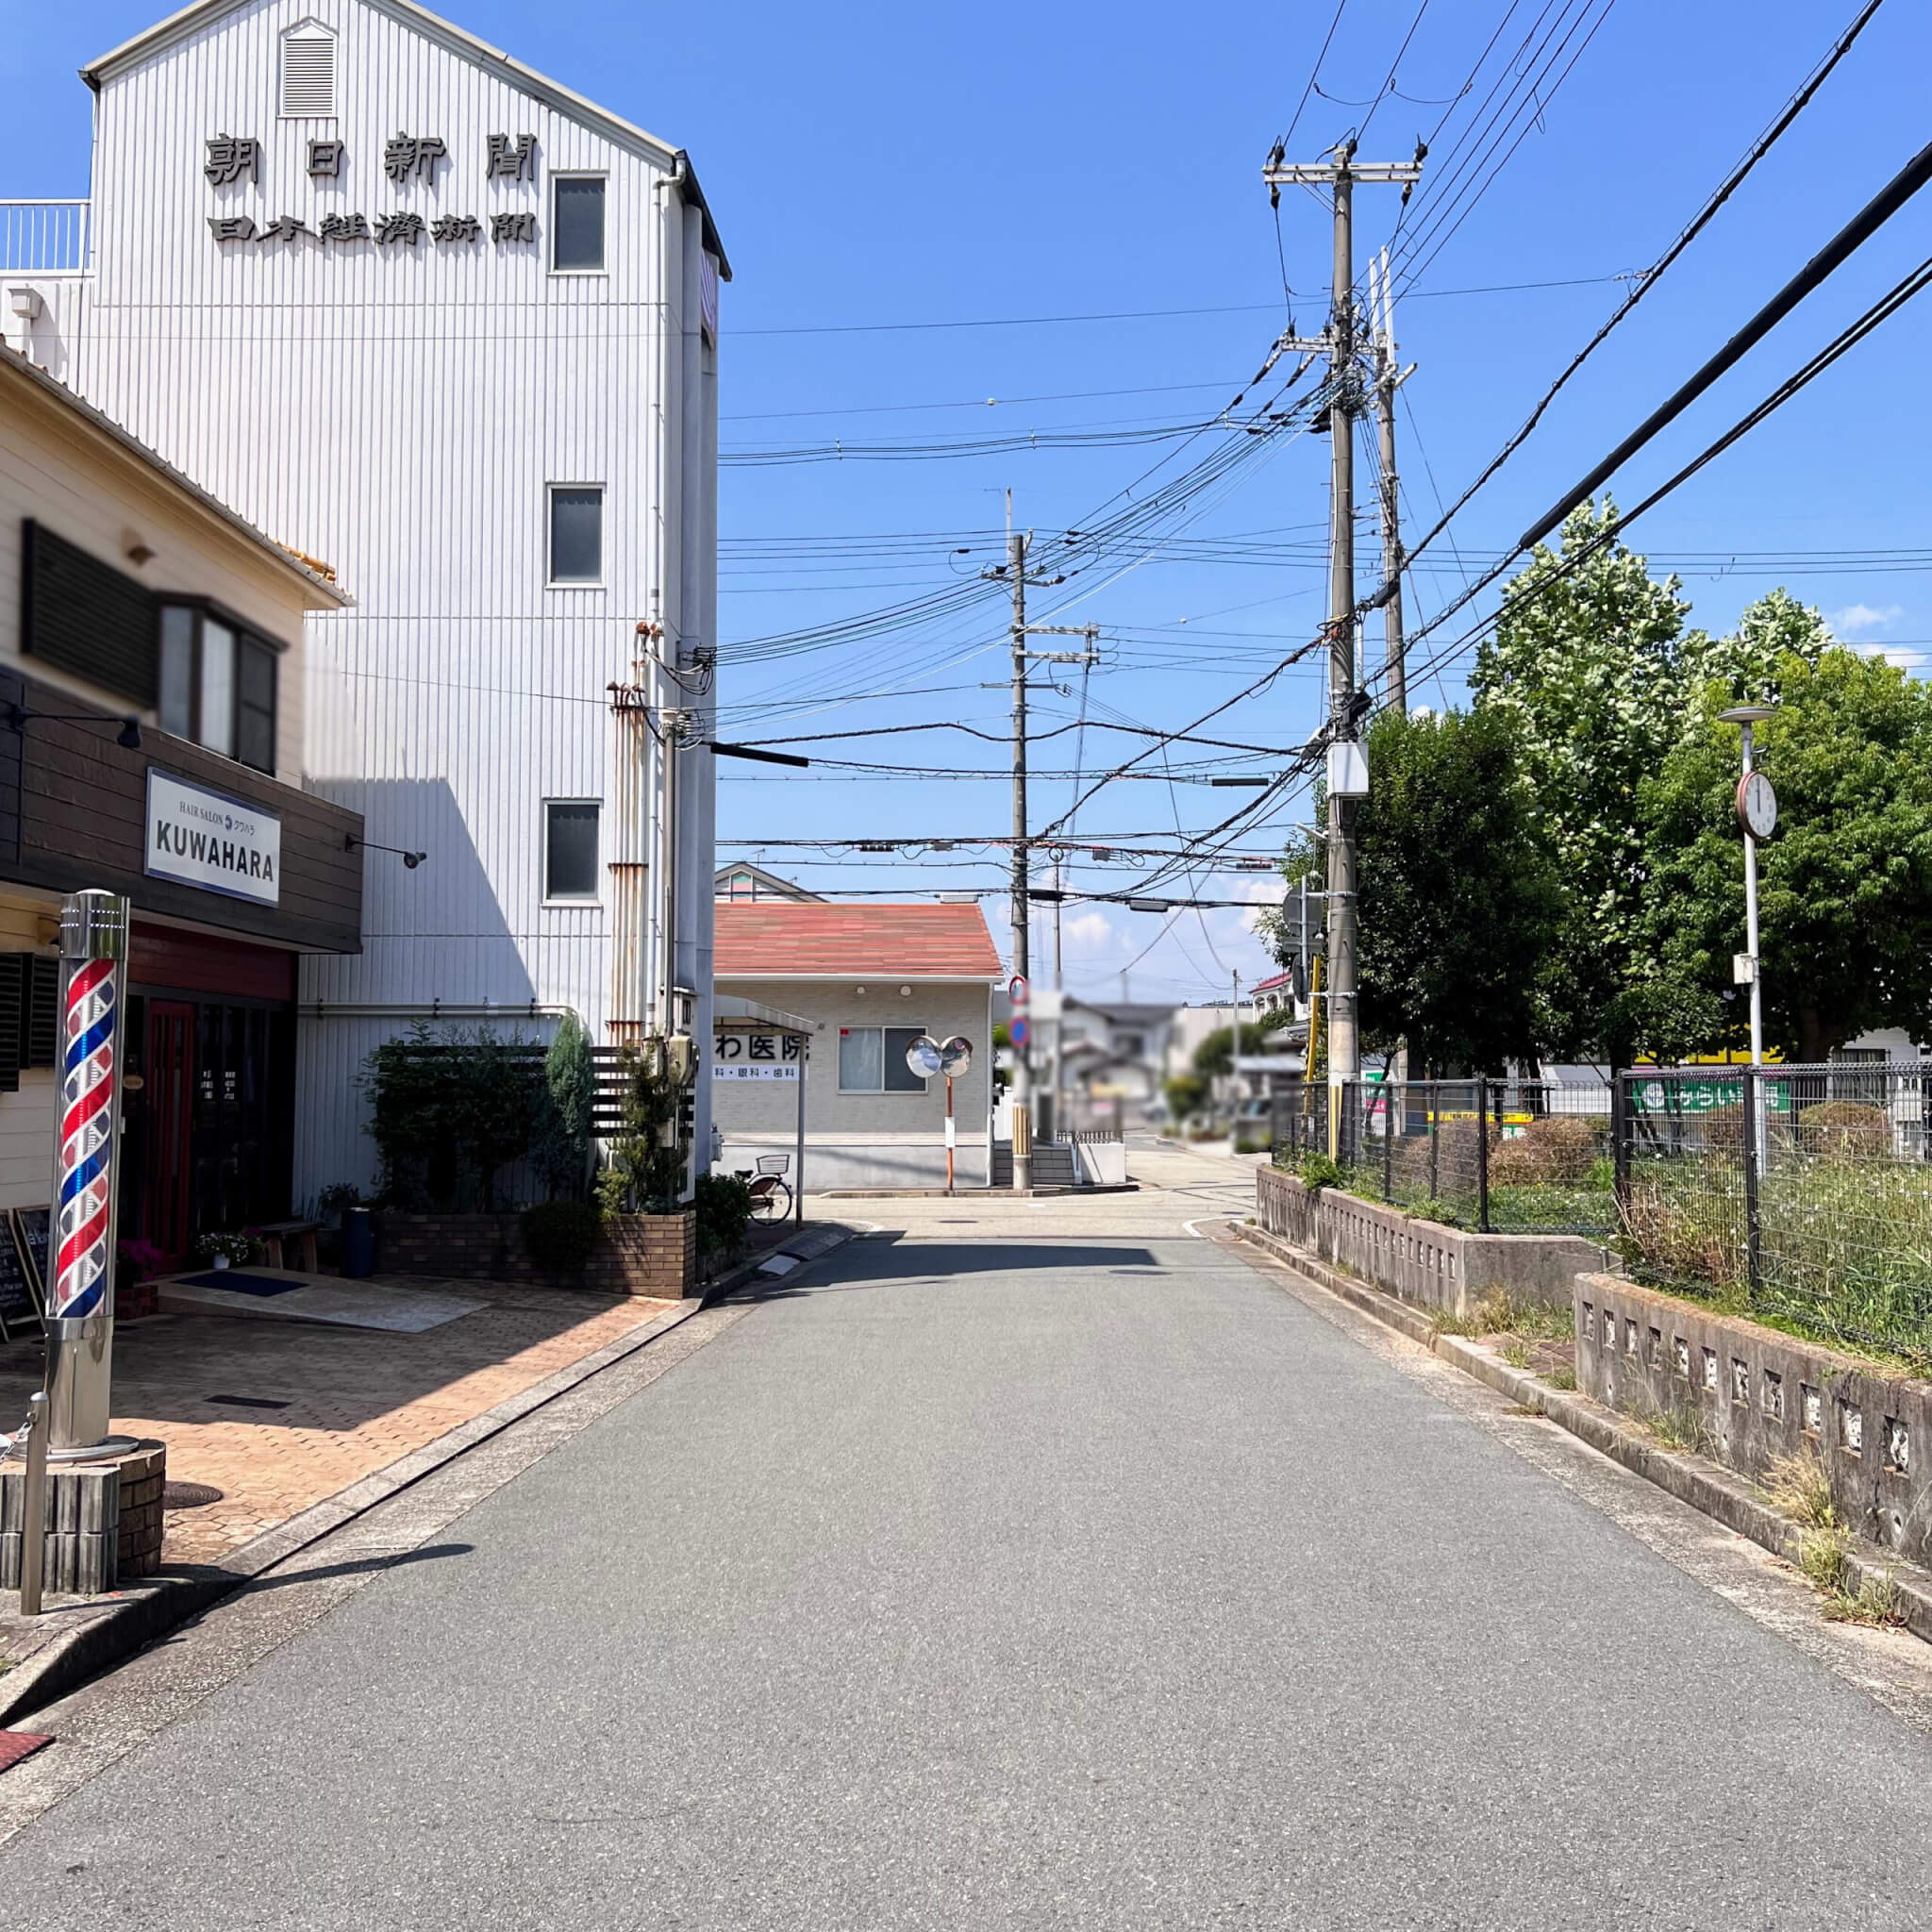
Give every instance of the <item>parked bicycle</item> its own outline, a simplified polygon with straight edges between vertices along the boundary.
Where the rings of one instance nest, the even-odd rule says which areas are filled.
[[[792,1190],[782,1176],[789,1169],[791,1157],[780,1155],[758,1157],[756,1174],[750,1170],[735,1170],[737,1177],[749,1181],[752,1199],[752,1212],[755,1218],[768,1222],[781,1222],[790,1216],[793,1202]]]

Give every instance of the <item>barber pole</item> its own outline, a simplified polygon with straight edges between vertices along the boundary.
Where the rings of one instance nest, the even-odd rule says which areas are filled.
[[[62,910],[61,939],[65,986],[62,1027],[47,1291],[51,1454],[73,1457],[108,1449],[116,1238],[122,1058],[125,1049],[121,1023],[129,927],[129,902],[106,891],[86,891],[69,897]]]

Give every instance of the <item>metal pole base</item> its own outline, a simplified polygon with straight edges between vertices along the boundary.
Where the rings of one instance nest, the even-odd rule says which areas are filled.
[[[141,1445],[137,1439],[123,1435],[111,1435],[91,1445],[52,1447],[48,1451],[48,1462],[68,1464],[114,1459],[136,1451]]]

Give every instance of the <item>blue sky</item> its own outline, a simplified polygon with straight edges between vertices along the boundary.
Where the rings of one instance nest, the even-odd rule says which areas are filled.
[[[447,11],[481,35],[691,151],[737,271],[725,294],[722,443],[724,731],[741,740],[943,722],[1005,731],[1004,608],[994,601],[875,638],[793,655],[731,662],[732,648],[943,591],[995,559],[1008,487],[1016,519],[1047,536],[1083,525],[1168,452],[1171,443],[1006,450],[941,459],[770,463],[774,449],[1129,429],[1211,417],[1252,375],[1285,316],[1284,260],[1302,326],[1318,327],[1329,265],[1325,211],[1300,190],[1284,194],[1278,256],[1260,168],[1291,120],[1333,16],[1333,1],[1180,12],[1137,1],[1008,11],[985,7],[676,9],[557,0],[539,13],[504,0],[447,0]],[[1403,481],[1411,533],[1455,496],[1620,296],[1616,280],[1655,258],[1856,10],[1851,0],[1346,0],[1320,85],[1345,103],[1374,100],[1364,158],[1406,158],[1420,132],[1447,118],[1407,232],[1424,238],[1405,264],[1397,309],[1403,358],[1419,362],[1401,425]],[[1932,25],[1911,0],[1889,0],[1816,103],[1454,526],[1409,596],[1412,628],[1697,364],[1923,143]],[[1894,320],[1772,422],[1651,514],[1632,536],[1684,575],[1696,622],[1714,628],[1779,582],[1923,673],[1932,616],[1911,566],[1868,554],[1926,547],[1925,308]],[[1091,570],[1034,604],[1048,622],[1098,623],[1107,661],[1085,691],[1089,728],[1049,740],[1036,765],[1058,774],[1117,763],[1137,741],[1097,727],[1118,722],[1169,727],[1197,717],[1305,640],[1324,608],[1320,544],[1327,512],[1325,441],[1277,439],[1139,568]],[[1001,744],[961,731],[899,732],[803,748],[930,771],[986,770],[988,780],[727,768],[720,794],[721,852],[758,853],[758,841],[920,836],[966,840],[1009,827]],[[52,196],[87,189],[89,99],[74,70],[163,10],[125,0],[24,10],[0,42],[7,194]],[[1614,482],[1626,505],[1726,426],[1932,248],[1931,191]],[[1071,906],[1064,914],[1067,983],[1117,995],[1130,962],[1135,998],[1208,998],[1271,969],[1240,911],[1147,915]],[[1431,217],[1456,185],[1457,131],[1477,123],[1505,57],[1553,24],[1580,19],[1574,64],[1456,225]],[[823,891],[997,887],[997,854],[966,846],[910,864],[767,847],[763,861]],[[1241,793],[1187,782],[1119,782],[1091,799],[1076,821],[1080,839],[1200,830],[1241,804]],[[1296,668],[1215,722],[1216,734],[1246,744],[1297,746],[1320,720],[1319,680]],[[1291,153],[1307,159],[1371,110],[1309,96]],[[1357,231],[1364,257],[1396,216],[1395,190],[1358,192]],[[1041,726],[1072,725],[1083,715],[1079,674],[1037,707]],[[1136,872],[1076,858],[1073,889],[1124,891]],[[1271,890],[1254,874],[1192,875],[1201,896],[1239,898]],[[1459,663],[1410,687],[1413,701],[1460,698]],[[1307,800],[1284,805],[1236,849],[1262,853]],[[1071,780],[1034,789],[1036,824],[1070,803]],[[1501,28],[1473,92],[1454,97]]]

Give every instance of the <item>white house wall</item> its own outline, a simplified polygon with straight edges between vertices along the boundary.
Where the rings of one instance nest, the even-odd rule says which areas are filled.
[[[715,606],[715,349],[689,356],[686,246],[702,247],[701,217],[676,192],[672,155],[599,131],[363,0],[263,0],[103,79],[97,111],[92,280],[49,288],[44,348],[74,386],[262,529],[333,567],[356,608],[309,622],[305,768],[309,788],[365,813],[369,841],[429,854],[418,870],[379,849],[367,853],[364,954],[304,962],[302,1000],[367,1009],[430,1001],[573,1008],[602,1036],[609,994],[608,889],[598,907],[542,905],[541,801],[552,796],[605,800],[601,858],[611,857],[612,734],[606,687],[633,678],[641,621],[664,625],[663,652],[711,639]],[[306,1019],[301,1028],[297,1194],[369,1171],[361,1096],[343,1073],[401,1019]],[[465,243],[217,242],[208,216],[297,217],[316,230],[325,213],[477,215],[485,238]],[[681,964],[708,988],[711,887],[710,759],[688,758],[679,885]],[[603,485],[605,585],[546,589],[549,483]],[[606,175],[606,274],[550,274],[550,183],[572,170]],[[328,122],[279,118],[279,36],[308,19],[336,32],[336,115]],[[383,143],[399,132],[441,138],[449,152],[431,180],[392,186],[382,170]],[[261,141],[261,179],[214,188],[203,177],[207,141],[219,133]],[[537,137],[537,183],[485,179],[491,134]],[[306,168],[311,137],[347,144],[341,179],[312,182]],[[536,213],[535,243],[492,243],[489,218],[500,209]],[[655,664],[644,673],[654,704],[691,702]]]

